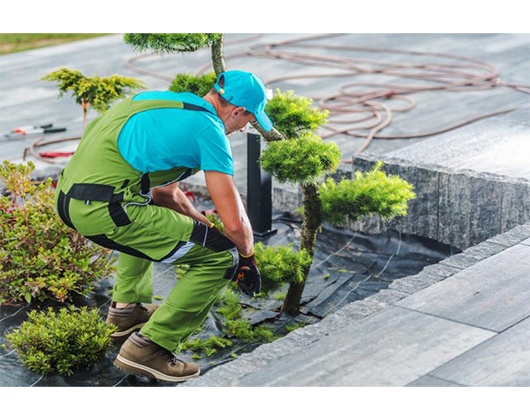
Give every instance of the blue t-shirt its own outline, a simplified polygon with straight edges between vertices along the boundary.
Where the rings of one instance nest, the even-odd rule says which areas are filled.
[[[224,123],[217,117],[215,110],[211,104],[198,96],[190,93],[176,93],[169,91],[147,91],[135,95],[133,100],[173,100],[185,102],[205,108],[213,112],[189,110],[177,108],[165,108],[142,111],[132,116],[123,126],[118,138],[118,148],[120,153],[127,162],[140,172],[147,173],[181,167],[222,172],[230,175],[234,174],[232,152],[230,143],[225,133]]]

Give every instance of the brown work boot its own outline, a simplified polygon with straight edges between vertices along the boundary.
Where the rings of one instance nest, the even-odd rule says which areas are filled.
[[[143,325],[147,322],[153,313],[159,306],[155,304],[148,304],[144,305],[139,303],[131,303],[125,308],[117,309],[115,302],[112,302],[107,315],[106,324],[110,324],[114,325],[118,328],[116,332],[112,333],[109,337],[118,342],[123,342],[130,334],[136,330],[140,330]]]
[[[174,354],[158,345],[145,336],[139,333],[133,333],[122,346],[117,357],[114,362],[115,366],[128,373],[135,375],[143,375],[164,381],[173,382],[179,382],[198,377],[200,373],[200,369],[195,363],[186,363],[178,360]]]

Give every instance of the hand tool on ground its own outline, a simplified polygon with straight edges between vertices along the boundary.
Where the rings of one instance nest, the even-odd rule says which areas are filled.
[[[44,125],[24,126],[15,128],[8,134],[3,135],[6,138],[17,138],[37,134],[45,134],[61,132],[67,131],[65,127],[58,127],[54,128],[52,124],[46,124]]]

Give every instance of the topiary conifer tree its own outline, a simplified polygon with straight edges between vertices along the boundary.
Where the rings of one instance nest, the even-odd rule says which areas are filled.
[[[378,163],[372,170],[364,174],[357,171],[352,179],[344,179],[337,184],[329,175],[335,173],[341,161],[341,151],[334,142],[325,143],[315,132],[319,127],[327,122],[327,111],[313,107],[311,99],[295,95],[292,91],[284,93],[278,92],[268,104],[266,111],[275,125],[287,135],[283,141],[269,143],[260,160],[261,167],[281,183],[300,184],[303,195],[303,205],[300,250],[307,252],[311,259],[304,269],[303,278],[290,282],[288,292],[283,304],[283,312],[292,315],[298,314],[305,285],[313,259],[318,232],[325,221],[337,226],[342,226],[355,221],[366,215],[375,214],[387,219],[406,214],[408,200],[415,198],[412,185],[396,176],[388,176],[381,171],[382,163]],[[321,182],[327,177],[326,183]]]
[[[111,104],[117,100],[124,97],[131,90],[143,88],[146,86],[139,80],[134,78],[117,75],[113,75],[108,77],[102,77],[95,75],[91,77],[87,77],[79,71],[63,67],[42,77],[41,80],[56,82],[60,91],[59,97],[63,96],[66,92],[71,91],[72,95],[75,99],[77,104],[81,105],[83,112],[83,128],[86,128],[88,121],[88,115],[89,107],[92,106],[98,113],[102,113],[108,110]]]

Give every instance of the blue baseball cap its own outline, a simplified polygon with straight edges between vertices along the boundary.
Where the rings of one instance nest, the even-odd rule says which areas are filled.
[[[238,70],[231,70],[220,73],[214,86],[217,92],[226,100],[233,105],[239,107],[244,107],[255,116],[261,127],[266,131],[270,131],[274,125],[264,111],[267,103],[267,91],[262,81],[251,73]],[[220,86],[221,79],[224,79],[223,87]]]

